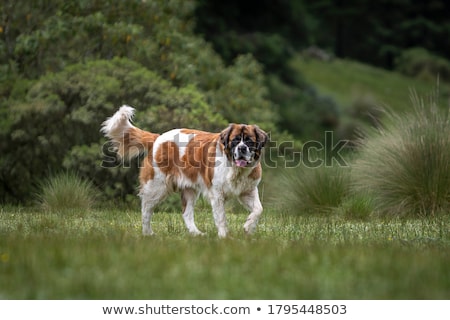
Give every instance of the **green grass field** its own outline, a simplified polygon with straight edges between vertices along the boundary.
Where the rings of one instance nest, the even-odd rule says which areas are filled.
[[[51,213],[31,208],[3,207],[0,214],[0,299],[450,299],[450,215],[425,218],[405,219],[395,218],[345,219],[336,215],[322,216],[303,216],[287,215],[268,207],[254,236],[245,236],[241,228],[246,217],[245,213],[228,213],[231,238],[218,240],[211,213],[204,207],[197,214],[197,226],[208,235],[201,237],[191,237],[186,231],[180,213],[155,213],[153,226],[157,236],[147,238],[141,237],[139,209],[95,209],[88,212],[67,211],[63,213]]]
[[[285,185],[280,184],[281,170],[266,170],[264,174],[271,187],[263,182],[260,189],[265,210],[256,233],[251,236],[244,235],[242,227],[247,214],[235,206],[228,207],[229,239],[218,239],[209,206],[199,200],[196,217],[197,225],[207,236],[193,237],[188,234],[180,213],[173,213],[174,204],[163,205],[153,219],[154,237],[142,237],[139,207],[137,203],[130,208],[98,208],[90,197],[95,191],[68,174],[69,181],[53,178],[42,185],[41,199],[42,207],[0,207],[0,299],[355,299],[450,299],[450,215],[448,211],[448,133],[448,118],[443,116],[426,120],[419,112],[416,121],[430,130],[420,131],[414,123],[404,122],[401,131],[388,130],[387,139],[370,146],[370,151],[378,155],[390,141],[420,142],[415,145],[423,146],[423,134],[428,133],[431,149],[404,148],[388,150],[398,155],[394,160],[386,154],[379,159],[369,154],[361,158],[369,163],[363,172],[359,189],[366,188],[378,195],[384,190],[372,183],[376,176],[382,187],[389,181],[394,188],[409,191],[394,196],[394,204],[412,202],[412,214],[402,218],[387,206],[385,215],[377,215],[371,201],[365,194],[353,194],[343,171],[317,170],[313,173],[294,169],[286,174],[296,179]],[[332,95],[345,109],[359,95],[373,97],[376,103],[392,106],[399,111],[411,108],[409,88],[425,95],[433,91],[434,84],[422,82],[353,62],[338,60],[329,63],[297,59],[292,64],[324,94]],[[426,197],[436,210],[420,210],[421,202],[409,201]],[[386,202],[387,196],[382,192],[378,202]],[[397,163],[403,163],[404,170],[398,170]],[[427,157],[427,150],[432,150],[432,157]],[[75,193],[84,196],[75,199]]]

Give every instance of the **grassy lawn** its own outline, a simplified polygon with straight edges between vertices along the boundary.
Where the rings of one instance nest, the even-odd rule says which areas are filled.
[[[5,299],[450,299],[450,215],[417,219],[400,219],[372,218],[368,220],[344,219],[338,216],[300,216],[286,215],[269,208],[265,213],[255,235],[248,237],[243,234],[242,227],[246,217],[244,213],[228,214],[231,239],[218,240],[210,211],[203,207],[196,216],[200,230],[208,232],[206,236],[195,238],[187,234],[180,214],[159,212],[154,217],[154,229],[157,235],[148,239],[140,235],[140,215],[138,210],[98,209],[87,212],[50,213],[31,208],[5,207],[0,211],[0,298]]]

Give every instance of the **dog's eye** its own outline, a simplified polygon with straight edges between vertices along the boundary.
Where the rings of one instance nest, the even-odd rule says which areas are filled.
[[[256,142],[253,141],[250,137],[246,137],[245,139],[244,137],[244,142],[247,146],[251,148],[254,147],[255,147],[256,143]]]
[[[231,146],[233,147],[240,143],[241,140],[240,137],[238,137],[234,138],[231,142]]]

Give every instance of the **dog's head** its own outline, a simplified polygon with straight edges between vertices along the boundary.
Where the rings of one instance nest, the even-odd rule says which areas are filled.
[[[221,141],[224,146],[225,152],[229,160],[237,167],[253,167],[259,160],[261,153],[261,151],[268,139],[268,135],[256,125],[236,124],[232,123],[224,130],[220,134]]]

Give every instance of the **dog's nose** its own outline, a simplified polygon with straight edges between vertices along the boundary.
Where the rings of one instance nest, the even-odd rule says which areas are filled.
[[[245,153],[247,150],[247,146],[245,145],[240,145],[239,147],[239,151],[243,153]]]

